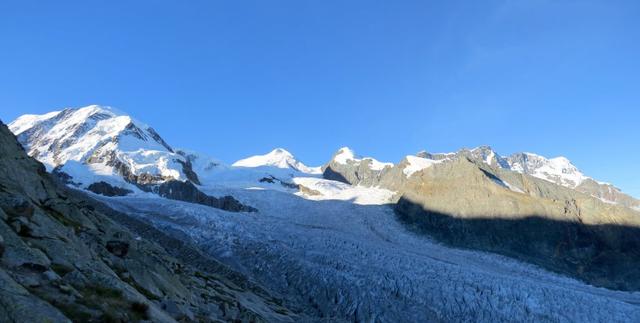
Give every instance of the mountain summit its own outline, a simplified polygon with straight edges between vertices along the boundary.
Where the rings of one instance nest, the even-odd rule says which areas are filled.
[[[189,161],[172,149],[154,129],[110,107],[94,105],[81,108],[70,108],[41,115],[25,115],[10,123],[9,127],[31,156],[35,157],[53,171],[68,176],[70,180],[82,187],[86,187],[95,182],[102,181],[130,189],[137,184],[143,185],[160,183],[169,180],[190,180],[197,183],[197,178],[190,169]]]
[[[232,166],[253,168],[256,167],[273,167],[285,169],[292,169],[303,173],[314,174],[320,174],[321,172],[320,167],[310,167],[297,160],[290,152],[282,148],[277,148],[266,154],[262,155],[257,155],[236,161]]]

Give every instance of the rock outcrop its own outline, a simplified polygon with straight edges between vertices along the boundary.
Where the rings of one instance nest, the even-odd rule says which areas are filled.
[[[394,165],[390,163],[383,163],[369,157],[361,158],[356,156],[352,150],[344,146],[336,152],[329,163],[322,167],[323,178],[339,181],[353,185],[375,186]]]
[[[233,212],[256,212],[257,209],[243,204],[231,196],[225,196],[218,198],[210,196],[200,191],[195,185],[188,181],[185,182],[173,180],[162,183],[158,188],[158,194],[163,197],[170,199],[200,204],[228,211]]]
[[[177,321],[293,321],[299,319],[265,291],[245,278],[190,247],[188,242],[174,240],[144,223],[112,210],[80,193],[57,185],[42,164],[29,157],[5,125],[0,123],[0,287],[0,322],[139,321],[170,322]]]
[[[111,184],[101,181],[99,182],[93,183],[87,187],[88,190],[94,193],[102,195],[111,197],[116,196],[125,196],[133,192],[133,191],[126,189],[118,187],[112,186]]]

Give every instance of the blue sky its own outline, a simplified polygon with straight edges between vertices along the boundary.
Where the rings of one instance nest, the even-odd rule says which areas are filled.
[[[405,155],[424,149],[436,152],[488,144],[502,154],[529,150],[549,157],[564,155],[590,176],[613,183],[640,197],[640,131],[640,1],[541,0],[519,1],[38,1],[0,1],[0,118],[7,122],[24,113],[41,113],[66,107],[99,104],[114,106],[155,127],[172,145],[205,152],[228,162],[277,147],[287,148],[308,164],[323,164],[340,146],[350,146],[359,153],[387,161],[398,161]]]

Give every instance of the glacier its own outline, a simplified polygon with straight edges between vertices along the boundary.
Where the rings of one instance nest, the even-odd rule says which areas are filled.
[[[209,188],[206,192],[213,195],[232,195],[244,203],[256,206],[260,211],[255,214],[236,214],[187,203],[141,197],[100,198],[116,209],[146,220],[168,232],[180,232],[180,236],[188,236],[204,250],[239,271],[248,275],[284,298],[287,306],[305,311],[309,316],[334,321],[377,322],[436,322],[440,321],[477,322],[517,321],[544,322],[598,322],[631,322],[640,319],[640,293],[619,292],[595,287],[504,257],[489,253],[449,248],[411,231],[397,221],[391,208],[385,204],[361,205],[348,200],[309,200],[282,190],[229,188]],[[359,194],[368,195],[366,188],[360,188]]]

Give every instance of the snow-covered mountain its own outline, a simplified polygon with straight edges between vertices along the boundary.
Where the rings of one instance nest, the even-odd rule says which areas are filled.
[[[69,181],[86,188],[93,183],[101,181],[134,190],[141,185],[156,184],[169,180],[189,180],[198,183],[197,177],[191,170],[187,159],[173,150],[154,129],[110,107],[93,105],[81,108],[70,108],[41,115],[25,115],[10,123],[9,127],[29,154],[45,164],[49,170],[70,176]]]
[[[577,168],[570,160],[565,157],[546,158],[537,154],[527,152],[515,153],[507,157],[501,155],[488,146],[481,146],[473,149],[463,149],[455,153],[429,153],[425,151],[419,152],[416,156],[424,159],[413,162],[425,165],[435,161],[446,161],[458,156],[465,156],[473,160],[479,161],[490,166],[531,176],[593,196],[605,202],[617,204],[634,209],[640,208],[640,201],[624,193],[618,188],[608,183],[598,181],[586,175]],[[407,174],[411,172],[409,167]]]
[[[351,148],[347,147],[341,147],[336,153],[333,157],[332,161],[341,164],[355,164],[353,165],[365,164],[367,168],[376,171],[380,171],[387,167],[392,167],[394,163],[385,162],[381,162],[371,157],[358,157],[355,153]]]
[[[640,208],[640,201],[624,193],[618,188],[611,184],[598,181],[586,175],[577,168],[570,160],[565,157],[548,158],[535,154],[526,152],[511,155],[507,160],[509,165],[508,169],[517,172],[529,175],[546,180],[553,183],[576,190],[580,192],[594,196],[608,203],[618,204],[635,209]]]
[[[297,160],[290,152],[282,148],[277,148],[272,151],[264,155],[257,155],[236,161],[232,166],[253,168],[260,167],[273,167],[287,169],[292,169],[303,173],[314,174],[321,174],[321,167],[310,167]]]
[[[353,185],[360,185],[369,186],[378,181],[383,174],[393,168],[394,163],[381,162],[371,157],[360,157],[351,149],[347,147],[342,147],[334,154],[329,162],[322,168],[324,177],[331,180],[335,180]]]
[[[558,157],[549,159],[536,154],[526,152],[511,155],[508,159],[508,169],[539,178],[555,183],[559,185],[571,188],[576,188],[589,178],[582,173],[571,161],[564,157]]]
[[[558,157],[549,159],[536,154],[526,152],[513,154],[507,157],[503,157],[489,146],[482,146],[471,149],[463,149],[455,153],[444,153],[431,154],[424,151],[417,154],[418,157],[437,160],[449,158],[458,155],[463,155],[491,166],[509,170],[543,179],[565,187],[574,188],[578,186],[584,181],[589,178],[581,172],[566,157]]]

